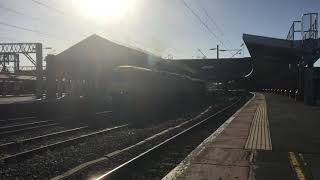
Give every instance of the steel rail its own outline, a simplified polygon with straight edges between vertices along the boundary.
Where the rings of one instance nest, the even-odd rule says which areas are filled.
[[[83,172],[88,168],[98,164],[104,162],[122,155],[123,154],[129,151],[142,146],[154,140],[163,135],[170,133],[179,128],[181,128],[188,125],[188,124],[193,122],[201,118],[202,118],[206,117],[209,112],[212,108],[212,106],[210,106],[202,112],[196,116],[173,127],[170,127],[141,141],[137,143],[127,147],[123,149],[116,150],[105,155],[97,159],[86,162],[81,164],[76,167],[71,169],[64,173],[51,179],[52,180],[54,180],[75,179],[74,177]]]
[[[128,178],[130,173],[134,167],[139,167],[138,163],[139,164],[144,164],[140,162],[146,161],[149,157],[154,155],[152,154],[160,154],[156,151],[160,151],[166,149],[165,147],[171,143],[178,142],[178,138],[188,134],[189,133],[194,133],[191,131],[197,128],[201,127],[201,125],[205,125],[210,119],[215,118],[226,113],[230,110],[232,110],[242,101],[243,97],[240,97],[237,101],[230,105],[217,112],[201,121],[192,126],[173,136],[167,139],[150,149],[144,152],[130,160],[125,163],[124,163],[110,171],[97,178],[97,180],[108,179],[108,180],[113,179],[120,179],[124,177]]]
[[[2,158],[0,160],[1,161],[5,163],[12,161],[17,161],[28,156],[30,156],[47,150],[51,150],[64,146],[79,142],[91,137],[101,135],[107,132],[111,132],[109,131],[120,129],[128,126],[128,124],[126,124],[124,125],[117,126],[115,127],[109,128],[95,132],[79,136],[80,137],[77,137],[62,141],[37,148],[12,155]]]
[[[89,126],[85,126],[81,127],[65,130],[52,133],[39,136],[26,139],[21,140],[16,142],[11,142],[3,144],[0,144],[0,149],[10,150],[13,149],[18,149],[22,146],[28,143],[32,143],[36,142],[40,140],[46,139],[52,137],[57,137],[63,135],[67,135],[67,134],[75,132],[89,128],[87,127]]]
[[[60,125],[62,123],[51,123],[53,124],[48,124],[37,126],[26,128],[23,129],[13,130],[8,131],[0,132],[0,137],[6,135],[14,134],[17,133],[21,133],[27,131],[34,130],[42,128],[46,128],[48,127]]]
[[[37,118],[34,116],[28,116],[24,117],[17,117],[13,118],[1,119],[0,122],[13,121],[20,120],[33,119]]]
[[[7,126],[0,127],[0,131],[2,132],[4,131],[15,130],[24,128],[36,125],[45,124],[51,123],[55,121],[52,120],[47,120],[43,121],[39,121],[28,123],[19,124]]]

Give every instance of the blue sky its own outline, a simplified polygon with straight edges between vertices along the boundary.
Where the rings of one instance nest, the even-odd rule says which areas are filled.
[[[131,6],[124,16],[114,18],[108,17],[98,18],[86,16],[84,12],[79,10],[77,3],[82,0],[37,0],[51,6],[48,8],[40,5],[31,0],[0,0],[0,12],[1,22],[41,32],[45,34],[31,32],[0,25],[0,41],[5,42],[21,41],[24,42],[39,42],[43,43],[44,47],[51,47],[55,50],[45,50],[45,53],[58,53],[69,47],[75,43],[94,33],[114,41],[140,48],[165,57],[169,54],[176,58],[189,58],[202,56],[197,50],[199,48],[209,57],[216,57],[215,51],[209,51],[209,49],[214,47],[218,44],[224,48],[232,49],[239,48],[242,43],[242,34],[247,33],[281,38],[285,38],[293,20],[300,20],[302,13],[313,12],[320,12],[320,4],[319,0],[241,0],[185,0],[190,6],[202,19],[206,23],[225,45],[225,47],[211,34],[199,22],[181,2],[181,0],[127,0]],[[230,58],[230,54],[221,52],[221,56]],[[207,11],[212,20],[204,13],[203,7]],[[23,14],[23,15],[10,11],[11,9]],[[245,51],[245,57],[250,55]],[[4,6],[7,10],[3,9]]]

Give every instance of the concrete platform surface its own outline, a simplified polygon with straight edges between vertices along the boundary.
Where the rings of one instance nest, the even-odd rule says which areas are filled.
[[[162,179],[169,180],[170,179],[215,180],[247,179],[254,180],[287,180],[296,179],[300,180],[313,179],[320,179],[320,133],[319,129],[320,121],[320,107],[311,107],[283,96],[267,94],[256,93],[254,98],[245,105],[228,120],[215,132],[196,148],[194,151],[166,176]]]

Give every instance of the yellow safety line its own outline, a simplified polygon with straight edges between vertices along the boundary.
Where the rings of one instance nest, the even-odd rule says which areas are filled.
[[[261,139],[262,139],[261,135],[262,123],[261,125],[262,119],[261,115],[262,113],[262,107],[260,104],[259,109],[260,109],[258,117],[257,121],[258,119],[258,125],[257,123],[258,128],[257,135],[256,133],[256,138],[255,149],[261,149],[260,144],[261,146]]]
[[[254,121],[254,130],[252,136],[254,137],[252,137],[253,139],[252,140],[251,149],[256,149],[257,140],[258,136],[257,135],[259,131],[259,125],[258,127],[259,123],[258,120],[260,112],[260,108],[259,107],[261,106],[259,106],[256,112],[256,115]]]
[[[267,111],[268,113],[267,108],[268,108],[266,102],[264,102],[266,114],[265,113],[267,124],[267,129],[268,143],[269,150],[272,150],[272,145],[270,131],[268,118]]]
[[[266,142],[267,148],[265,149],[270,150],[272,150],[272,144],[270,132],[269,124],[267,107],[266,101],[263,103],[265,108],[264,107],[265,111],[265,115],[266,131],[266,138],[268,139],[265,139],[269,142]]]
[[[299,156],[302,161],[305,161],[303,156],[300,152],[299,155]]]
[[[245,146],[245,149],[253,149],[268,150],[272,150],[271,138],[270,133],[268,118],[267,113],[267,105],[265,101],[265,97],[263,95],[262,97],[257,99],[258,100],[256,109],[250,128]]]
[[[306,179],[300,164],[297,159],[296,155],[292,152],[289,152],[289,158],[292,169],[295,171],[296,175],[296,176],[298,179],[299,180],[304,180]]]
[[[256,124],[257,116],[259,109],[260,108],[256,108],[256,109],[253,119],[250,129],[249,135],[246,143],[246,149],[253,149],[253,146],[255,137],[256,127],[257,127]]]
[[[264,105],[262,103],[263,108],[262,119],[263,119],[262,124],[263,129],[262,130],[262,138],[261,145],[261,149],[267,149],[266,143],[267,139],[265,138],[267,138],[266,125],[265,109]]]

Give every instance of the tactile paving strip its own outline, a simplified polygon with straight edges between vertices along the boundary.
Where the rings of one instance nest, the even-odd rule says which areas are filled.
[[[267,107],[265,98],[262,94],[259,100],[261,102],[257,109],[255,113],[254,118],[251,125],[248,138],[246,142],[245,149],[267,150],[272,150],[272,146],[270,134],[268,119],[267,114]]]

